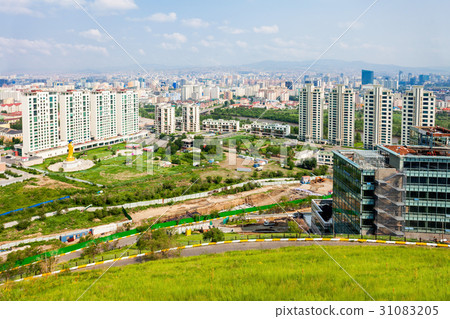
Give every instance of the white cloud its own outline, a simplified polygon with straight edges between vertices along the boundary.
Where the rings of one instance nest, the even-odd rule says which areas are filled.
[[[153,30],[149,27],[147,25],[144,29],[146,32],[151,33],[152,31]]]
[[[218,29],[226,33],[233,34],[241,34],[245,32],[245,30],[237,28],[235,28],[227,26],[219,26]]]
[[[89,30],[80,32],[79,35],[85,38],[94,40],[98,41],[102,41],[104,38],[101,32],[97,29],[91,29]]]
[[[139,49],[138,52],[139,54],[144,55],[145,55],[145,51],[143,49]]]
[[[195,53],[198,53],[199,51],[200,50],[196,47],[194,46],[190,48],[191,51]]]
[[[246,48],[248,46],[247,42],[241,41],[237,40],[239,41],[236,41],[236,45],[241,48]]]
[[[213,36],[207,36],[206,38],[201,40],[199,43],[202,46],[208,48],[227,47],[230,45],[228,42],[224,41],[215,41]]]
[[[279,29],[277,25],[271,25],[273,26],[268,26],[254,27],[253,30],[256,33],[271,34],[278,33]]]
[[[276,45],[284,47],[289,47],[296,46],[299,44],[296,41],[292,40],[286,40],[279,38],[272,39]]]
[[[123,11],[128,10],[137,9],[138,7],[134,1],[135,0],[95,0],[91,5],[91,7],[97,10],[102,11]]]
[[[145,18],[142,18],[132,19],[130,20],[137,21],[144,21],[163,22],[172,22],[176,21],[177,17],[176,13],[175,12],[171,12],[167,14],[163,13],[156,13],[152,15]]]
[[[164,38],[171,41],[172,42],[162,42],[160,46],[164,49],[168,50],[172,50],[180,48],[182,43],[183,43],[187,42],[187,38],[183,34],[177,33],[173,33],[171,34],[163,34]]]
[[[3,53],[15,55],[17,53],[30,55],[37,53],[50,56],[54,54],[57,55],[61,54],[64,55],[68,55],[74,51],[85,52],[92,52],[101,54],[107,57],[108,53],[106,48],[98,46],[79,44],[55,43],[43,40],[36,40],[20,39],[0,37],[0,44]]]
[[[163,37],[169,40],[172,40],[177,43],[185,43],[187,40],[186,36],[185,36],[182,34],[175,32],[176,33],[168,34],[164,34]]]
[[[198,18],[194,18],[190,19],[184,19],[182,20],[182,24],[189,27],[197,28],[208,27],[209,25],[209,23]]]

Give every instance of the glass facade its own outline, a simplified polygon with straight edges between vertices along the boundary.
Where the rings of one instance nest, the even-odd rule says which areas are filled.
[[[450,233],[450,157],[422,156],[405,156],[403,162],[403,169],[407,177],[406,190],[405,232],[445,233]]]
[[[373,222],[374,218],[374,194],[375,170],[363,170],[355,163],[339,152],[334,151],[333,164],[333,210],[334,232],[337,233],[351,233],[349,234],[369,233],[373,232],[375,227]]]

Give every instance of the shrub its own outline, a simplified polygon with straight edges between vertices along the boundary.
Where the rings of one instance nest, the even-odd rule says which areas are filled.
[[[302,232],[302,230],[296,222],[292,221],[288,221],[288,228],[290,233],[296,233],[301,234]]]
[[[16,229],[20,231],[23,230],[27,229],[31,224],[31,222],[27,220],[23,220],[21,221],[16,225]]]
[[[225,239],[225,235],[224,234],[221,230],[217,228],[214,228],[203,234],[203,239],[205,240],[209,240],[212,242],[217,242],[222,241]]]
[[[168,234],[164,229],[159,229],[152,232],[147,232],[142,235],[139,239],[136,245],[138,249],[143,250],[150,249],[148,250],[154,251],[164,249],[171,247],[172,242],[174,238],[171,234]]]

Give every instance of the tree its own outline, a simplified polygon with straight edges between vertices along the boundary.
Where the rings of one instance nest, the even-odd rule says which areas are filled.
[[[145,232],[139,239],[137,243],[137,248],[141,250],[149,250],[153,251],[165,249],[171,247],[174,237],[171,233],[170,236],[164,229],[159,229],[152,232],[150,231]]]
[[[49,273],[54,271],[57,264],[58,264],[58,260],[55,256],[51,256],[49,257],[45,256],[45,258],[39,264],[41,272],[42,273]]]
[[[307,159],[303,160],[299,166],[302,168],[304,168],[310,170],[314,169],[317,165],[317,159],[315,158],[309,158],[311,159]]]
[[[10,124],[10,128],[13,129],[18,130],[22,130],[22,118],[19,119],[19,120],[15,122]]]
[[[216,228],[213,228],[202,235],[204,240],[209,240],[212,242],[216,242],[223,241],[225,238],[224,234],[220,229]]]
[[[356,132],[355,138],[355,142],[358,143],[362,142],[361,141],[361,134],[360,132]]]
[[[294,167],[295,165],[295,164],[290,158],[287,162],[287,165],[291,171]]]
[[[302,233],[302,229],[299,226],[295,221],[288,221],[288,229],[290,233],[296,233],[300,234]]]
[[[318,168],[314,170],[313,169],[313,174],[316,175],[326,175],[328,170],[328,166],[326,165],[322,165]]]
[[[94,242],[93,242],[87,246],[83,251],[82,256],[83,257],[87,256],[88,257],[94,259],[96,255],[100,253],[101,252],[101,248],[100,245]]]

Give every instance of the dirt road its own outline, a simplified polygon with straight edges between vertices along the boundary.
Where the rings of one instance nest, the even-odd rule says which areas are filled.
[[[214,196],[186,201],[175,205],[146,209],[131,215],[134,222],[138,222],[152,217],[164,215],[169,216],[187,212],[197,211],[201,214],[207,214],[216,211],[229,210],[245,203],[255,206],[259,206],[271,204],[281,201],[300,199],[305,197],[306,195],[294,191],[294,189],[299,187],[299,184],[294,184],[290,185],[286,185],[268,186],[232,195]]]

